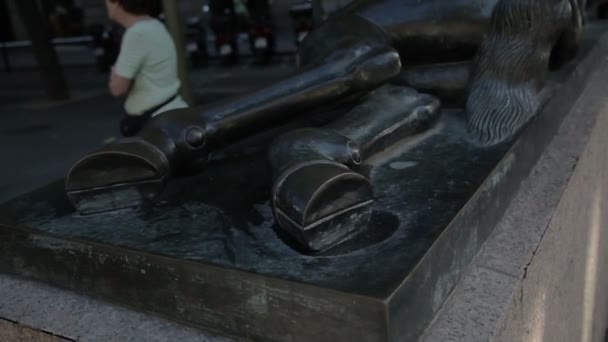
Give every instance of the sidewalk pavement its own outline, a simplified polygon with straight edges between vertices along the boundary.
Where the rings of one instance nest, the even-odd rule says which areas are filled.
[[[106,139],[118,135],[118,123],[123,112],[121,100],[112,98],[107,91],[107,75],[98,72],[92,68],[65,68],[65,75],[72,94],[72,100],[59,103],[53,103],[46,100],[44,92],[39,83],[39,76],[36,70],[2,73],[0,80],[0,159],[3,166],[0,170],[0,201],[4,201],[64,177],[74,163],[82,156],[100,147]],[[262,85],[292,73],[294,69],[289,64],[279,63],[268,67],[253,68],[245,64],[231,68],[213,68],[201,69],[191,73],[192,84],[197,104],[203,104],[256,89]]]
[[[65,67],[84,66],[96,66],[96,58],[94,54],[94,47],[90,42],[77,45],[57,45],[55,49],[60,64]],[[37,63],[32,46],[26,46],[22,46],[6,48],[3,52],[2,58],[0,58],[0,71],[6,71],[7,66],[14,70],[19,70],[37,67]],[[292,29],[285,30],[277,31],[275,54],[279,56],[286,56],[293,55],[297,49],[293,35]],[[237,42],[240,55],[242,59],[247,59],[252,57],[253,53],[251,47],[250,39],[247,34],[243,33],[239,35]],[[212,34],[208,34],[207,41],[207,49],[210,59],[219,58],[217,50],[215,46],[215,39]]]
[[[83,155],[102,145],[104,140],[118,131],[118,121],[120,117],[121,105],[108,95],[100,95],[86,99],[55,105],[39,106],[35,108],[20,107],[2,111],[0,118],[0,156],[3,166],[0,170],[0,201],[8,200],[16,195],[33,190],[65,175],[71,166]]]

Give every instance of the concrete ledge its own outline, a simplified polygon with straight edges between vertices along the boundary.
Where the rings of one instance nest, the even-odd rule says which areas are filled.
[[[11,321],[0,319],[0,341],[11,341],[34,342],[63,342],[74,341],[50,333],[30,328]]]
[[[0,341],[29,341],[27,336],[32,336],[31,341],[52,342],[77,341],[90,342],[107,341],[132,341],[161,342],[168,341],[191,342],[228,342],[229,340],[146,314],[133,311],[97,300],[42,284],[5,275],[0,275],[0,317],[6,320],[0,320]],[[12,338],[17,335],[19,339]]]
[[[530,176],[522,185],[500,223],[465,273],[462,279],[421,340],[432,341],[603,341],[608,321],[608,275],[602,268],[608,261],[608,226],[603,222],[608,209],[607,191],[608,187],[608,156],[605,151],[608,141],[608,104],[605,93],[608,86],[608,65],[606,56],[596,74],[590,79],[572,111],[564,121],[559,131]]]

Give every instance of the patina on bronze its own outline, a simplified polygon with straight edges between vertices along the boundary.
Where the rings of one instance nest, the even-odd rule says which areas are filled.
[[[271,149],[271,162],[277,176],[272,199],[278,222],[297,240],[307,248],[320,250],[333,246],[357,232],[358,228],[344,228],[350,224],[364,226],[369,213],[366,208],[373,199],[373,190],[362,174],[354,171],[362,156],[379,148],[390,135],[395,142],[430,126],[439,108],[439,100],[450,103],[464,103],[467,129],[471,139],[480,145],[491,146],[513,138],[539,109],[538,94],[549,67],[557,68],[574,57],[579,45],[583,21],[579,0],[368,0],[355,2],[329,19],[303,42],[299,53],[302,69],[296,75],[258,91],[208,107],[174,111],[157,117],[134,139],[116,141],[78,162],[67,176],[66,189],[70,200],[80,212],[89,213],[138,205],[159,193],[169,176],[198,170],[208,162],[210,153],[241,139],[291,120],[303,114],[315,114],[322,105],[335,101],[375,101],[372,91],[387,83],[392,82],[436,95],[438,100],[426,95],[416,95],[408,88],[383,94],[397,100],[416,99],[396,112],[377,106],[370,110],[354,110],[333,124],[318,131],[299,131],[279,139]]]
[[[322,128],[307,128],[285,133],[274,142],[269,155],[276,179],[273,189],[273,205],[278,223],[308,249],[316,252],[333,247],[361,231],[368,223],[371,216],[374,196],[371,184],[359,169],[364,156],[371,155],[394,143],[396,139],[416,134],[431,127],[439,115],[439,100],[431,95],[420,94],[409,88],[388,85],[371,92],[362,103],[343,116]]]

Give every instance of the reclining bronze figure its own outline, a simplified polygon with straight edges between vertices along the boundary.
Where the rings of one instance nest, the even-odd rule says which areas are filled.
[[[363,0],[354,2],[331,17],[303,41],[299,51],[300,72],[280,82],[237,98],[203,107],[172,111],[154,118],[137,137],[120,139],[83,158],[68,172],[66,191],[73,205],[83,214],[139,205],[157,196],[169,178],[179,174],[195,172],[207,164],[211,153],[239,140],[303,116],[317,114],[329,103],[356,103],[349,112],[323,127],[298,129],[278,137],[271,146],[269,159],[275,174],[272,200],[278,224],[305,247],[316,252],[329,248],[356,234],[368,222],[374,197],[371,183],[357,169],[365,157],[400,139],[425,131],[438,119],[443,105],[463,108],[469,139],[480,146],[495,145],[512,139],[535,114],[539,106],[538,94],[549,68],[558,68],[576,55],[583,23],[583,0]]]

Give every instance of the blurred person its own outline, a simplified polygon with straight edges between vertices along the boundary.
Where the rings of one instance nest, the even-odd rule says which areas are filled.
[[[137,134],[151,118],[169,110],[189,107],[179,93],[181,85],[178,75],[178,68],[177,55],[175,44],[165,26],[153,16],[157,14],[158,2],[149,0],[105,0],[110,18],[126,29],[123,38],[118,59],[112,68],[109,87],[112,95],[116,97],[126,96],[125,107],[126,112],[121,120],[120,129],[123,136],[132,136]]]

